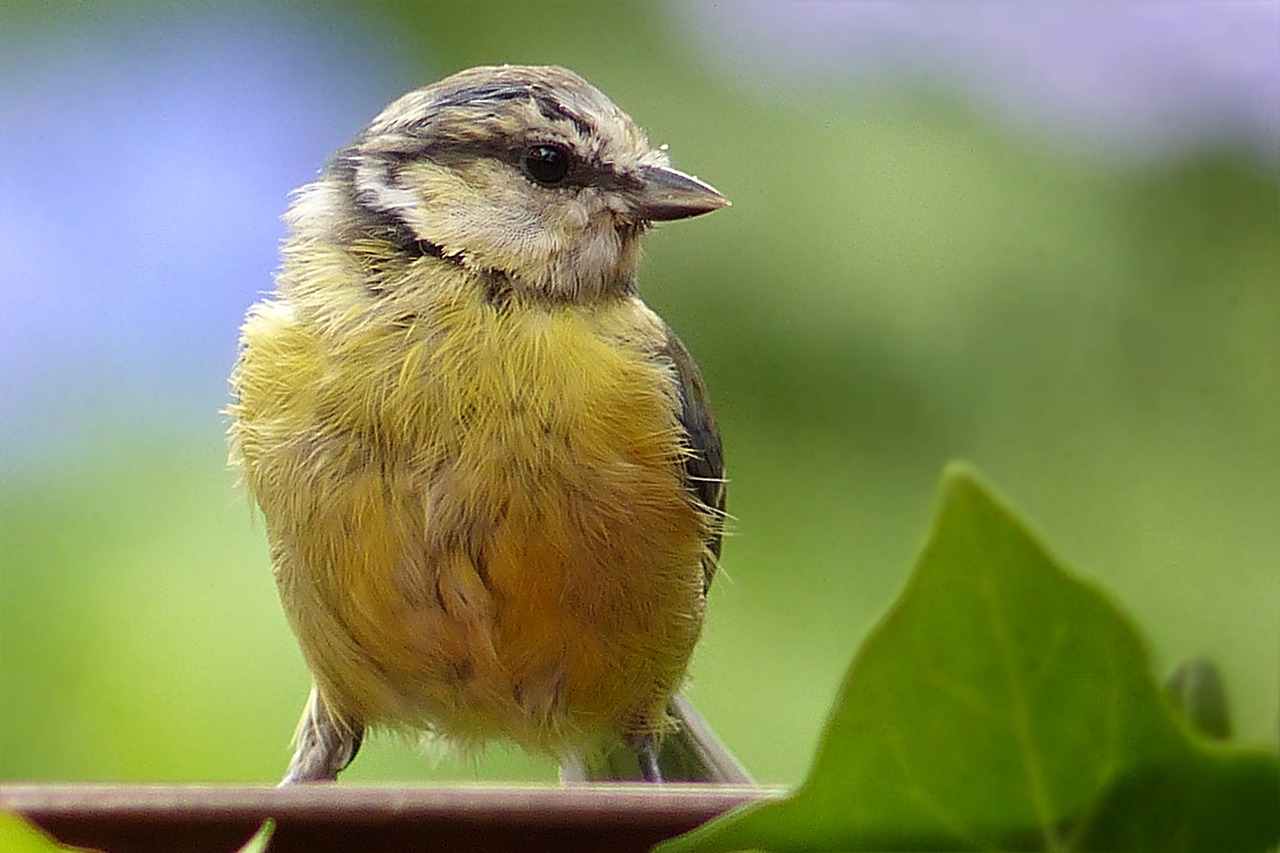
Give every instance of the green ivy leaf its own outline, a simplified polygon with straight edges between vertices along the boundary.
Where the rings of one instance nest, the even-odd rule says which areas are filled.
[[[1199,659],[1185,662],[1177,668],[1164,684],[1165,691],[1174,705],[1181,711],[1193,728],[1202,734],[1215,739],[1225,739],[1231,736],[1230,716],[1227,707],[1225,688],[1218,668],[1210,661]]]
[[[91,849],[63,845],[39,828],[19,815],[0,811],[0,851],[7,853],[97,853]],[[255,833],[236,853],[266,853],[270,839],[275,829],[275,822],[268,818]]]
[[[924,850],[1110,850],[1158,851],[1260,850],[1280,837],[1280,765],[1272,752],[1208,741],[1194,734],[1153,679],[1145,650],[1130,623],[1097,589],[1065,572],[1021,521],[960,464],[944,472],[940,512],[907,589],[861,649],[848,673],[807,782],[788,800],[735,812],[655,849],[661,853],[705,853],[746,849],[781,851]]]
[[[271,838],[275,829],[275,821],[271,819],[266,819],[255,834],[236,853],[266,853]]]
[[[60,844],[48,834],[21,816],[8,812],[0,811],[0,851],[7,853],[94,853],[85,848],[66,846]]]

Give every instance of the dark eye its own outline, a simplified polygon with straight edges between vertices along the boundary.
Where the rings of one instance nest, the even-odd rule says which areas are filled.
[[[540,144],[529,147],[523,154],[522,165],[529,176],[539,183],[549,186],[555,186],[564,181],[570,169],[571,157],[567,150],[557,145]]]

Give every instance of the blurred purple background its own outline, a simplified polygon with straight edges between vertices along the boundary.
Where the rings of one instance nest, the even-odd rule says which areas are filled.
[[[339,31],[321,19],[247,8],[195,14],[110,17],[86,15],[17,39],[0,38],[0,286],[0,399],[4,400],[5,463],[102,426],[82,421],[87,406],[102,420],[127,422],[156,417],[210,419],[225,403],[239,322],[247,306],[271,286],[286,193],[311,179],[318,164],[345,140],[338,128],[357,128],[405,84],[386,68],[375,40],[347,26]]]
[[[915,82],[961,92],[1006,119],[1062,142],[1106,151],[1145,155],[1166,153],[1189,144],[1230,137],[1250,141],[1269,162],[1280,165],[1280,3],[1263,0],[1177,0],[1173,2],[914,2],[806,0],[746,0],[732,3],[699,2],[679,7],[725,71],[749,68],[757,79],[778,73],[824,86],[844,82],[863,87],[892,87]]]

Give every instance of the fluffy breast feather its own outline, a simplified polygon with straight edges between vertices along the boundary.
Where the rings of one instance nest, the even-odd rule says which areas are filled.
[[[335,311],[315,281],[292,290],[287,275],[281,282],[282,300],[260,304],[246,323],[242,356],[235,378],[233,446],[267,521],[282,598],[316,678],[338,713],[354,720],[431,727],[465,739],[505,735],[531,749],[553,750],[597,730],[662,724],[662,705],[681,679],[702,622],[702,559],[710,521],[681,478],[687,448],[679,421],[679,389],[671,365],[660,356],[666,328],[638,299],[626,297],[588,303],[490,304],[475,286],[431,287],[410,311],[390,310],[366,294],[364,310]]]

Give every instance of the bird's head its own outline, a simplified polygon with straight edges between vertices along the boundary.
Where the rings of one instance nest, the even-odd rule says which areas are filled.
[[[651,222],[684,218],[716,210],[730,203],[712,187],[669,166],[665,151],[652,149],[642,131],[602,93],[573,72],[558,67],[504,66],[473,68],[407,94],[388,106],[331,164],[330,173],[343,179],[359,226],[373,234],[389,235],[399,250],[506,279],[512,288],[561,299],[629,290],[634,286],[638,236]]]

